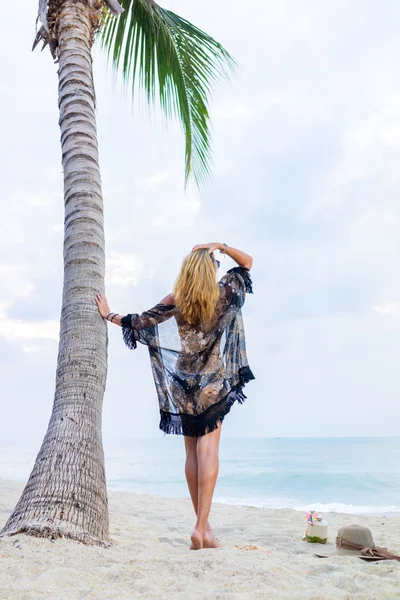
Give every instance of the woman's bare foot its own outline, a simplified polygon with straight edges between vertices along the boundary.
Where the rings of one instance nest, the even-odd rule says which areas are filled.
[[[195,528],[191,535],[191,541],[192,543],[190,547],[190,550],[196,550],[203,549],[203,542],[204,536],[199,530]]]
[[[203,548],[219,548],[219,544],[212,531],[211,528],[209,530],[207,529],[204,536],[203,544]]]

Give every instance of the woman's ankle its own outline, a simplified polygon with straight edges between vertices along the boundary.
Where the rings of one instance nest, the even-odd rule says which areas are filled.
[[[195,526],[195,531],[200,532],[203,537],[207,530],[208,532],[207,524],[199,523],[198,521]]]

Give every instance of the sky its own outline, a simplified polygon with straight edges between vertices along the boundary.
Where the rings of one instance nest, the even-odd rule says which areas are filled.
[[[157,109],[149,112],[138,98],[132,103],[112,76],[98,47],[93,51],[101,170],[105,205],[106,255],[106,293],[112,310],[124,314],[148,309],[170,292],[182,259],[196,243],[222,241],[253,255],[254,296],[248,295],[243,309],[249,362],[257,379],[246,387],[247,402],[234,407],[224,423],[224,435],[231,437],[388,436],[399,435],[400,272],[398,262],[400,247],[400,73],[398,68],[400,4],[394,0],[371,4],[356,0],[328,2],[319,0],[253,0],[250,11],[238,0],[167,1],[161,3],[217,38],[240,63],[233,78],[216,86],[211,103],[214,166],[211,181],[199,192],[184,189],[184,139],[177,123],[166,124]],[[53,403],[62,285],[63,199],[58,121],[56,68],[48,51],[30,53],[35,30],[36,2],[20,0],[18,15],[8,2],[2,10],[0,52],[2,75],[0,82],[1,137],[0,152],[1,219],[0,231],[0,439],[42,441]],[[129,351],[123,344],[120,328],[109,326],[109,371],[104,403],[103,428],[105,439],[162,436],[158,429],[158,406],[146,348]],[[222,257],[221,275],[234,264]]]

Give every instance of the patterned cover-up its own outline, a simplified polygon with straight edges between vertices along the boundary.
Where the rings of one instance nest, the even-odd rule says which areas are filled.
[[[249,272],[245,267],[234,267],[219,281],[220,293],[213,319],[208,325],[191,325],[184,321],[175,305],[159,304],[141,314],[129,314],[122,319],[123,340],[130,349],[135,349],[138,341],[148,346],[153,374],[159,402],[160,414],[160,429],[166,433],[197,437],[213,431],[224,418],[235,401],[242,403],[246,397],[243,392],[244,385],[254,378],[247,361],[244,330],[241,309],[245,300],[246,292],[252,292],[252,284]]]

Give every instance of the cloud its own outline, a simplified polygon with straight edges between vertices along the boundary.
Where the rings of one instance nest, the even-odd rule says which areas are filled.
[[[53,321],[49,321],[41,323],[31,323],[20,320],[7,319],[6,315],[0,313],[0,336],[8,340],[12,341],[45,340],[59,340],[59,322]],[[22,348],[33,348],[37,349],[37,346],[25,346]]]
[[[387,302],[387,303],[379,305],[375,305],[373,308],[377,313],[385,317],[393,317],[397,318],[400,317],[400,302]]]
[[[124,254],[120,254],[113,250],[107,257],[106,266],[106,284],[111,286],[115,285],[120,286],[126,286],[137,285],[143,276],[144,264],[142,258],[134,255]],[[151,276],[151,272],[146,274],[146,276]]]

